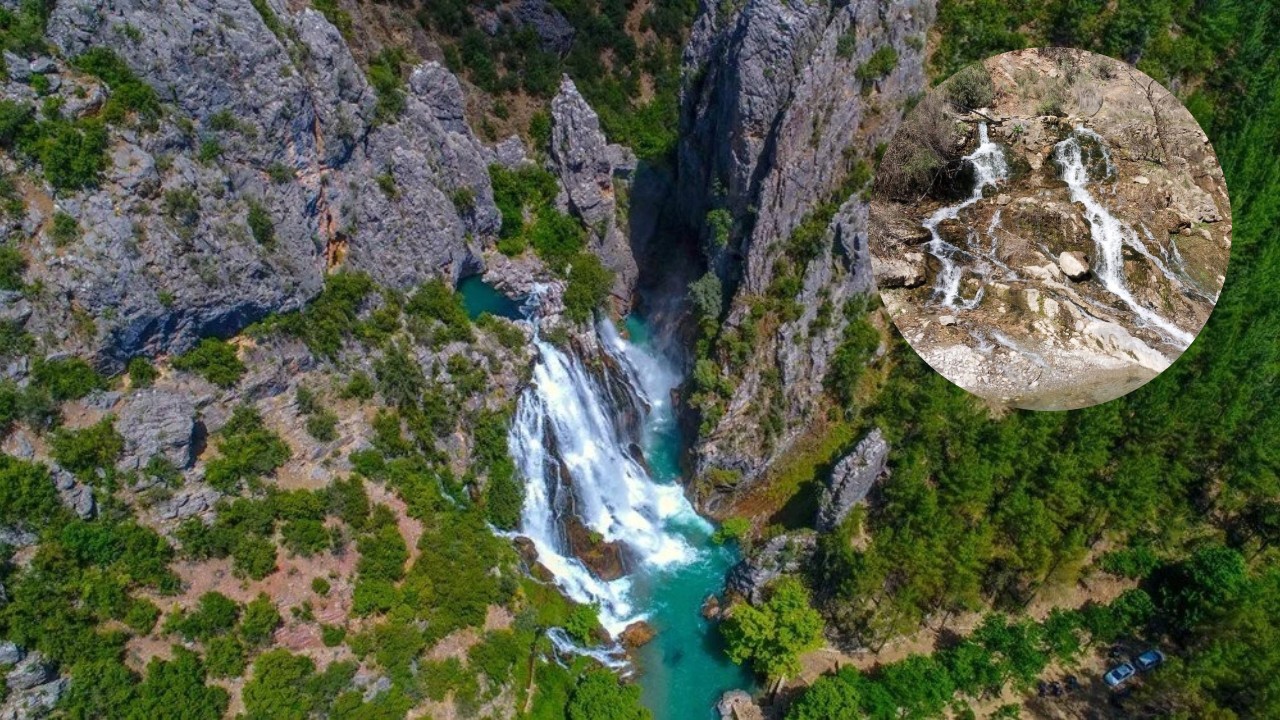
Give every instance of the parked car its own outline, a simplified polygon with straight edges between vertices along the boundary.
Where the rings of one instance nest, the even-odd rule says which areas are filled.
[[[1103,677],[1105,683],[1110,687],[1117,687],[1136,674],[1136,670],[1132,664],[1125,662],[1110,669]]]
[[[1152,648],[1144,652],[1135,658],[1134,663],[1138,671],[1145,672],[1152,670],[1162,664],[1165,660],[1165,656],[1160,650]]]

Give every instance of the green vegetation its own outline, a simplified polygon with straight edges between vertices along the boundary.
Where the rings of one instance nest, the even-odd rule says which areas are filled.
[[[35,383],[48,390],[54,400],[64,401],[81,399],[92,392],[106,387],[106,381],[84,359],[74,357],[46,360],[36,358],[32,368],[32,378]]]
[[[264,425],[261,416],[249,406],[240,406],[235,409],[232,416],[220,432],[217,447],[219,455],[208,463],[206,470],[206,480],[213,487],[223,492],[234,493],[246,482],[251,483],[273,472],[289,458],[290,450],[283,440]]]
[[[986,107],[995,99],[995,89],[990,74],[982,63],[978,62],[967,66],[955,74],[946,84],[947,97],[959,110],[966,111]]]
[[[823,619],[810,605],[810,592],[795,578],[786,577],[776,582],[769,590],[769,598],[759,607],[747,604],[739,604],[733,607],[720,628],[726,642],[726,653],[735,663],[749,662],[756,672],[778,682],[799,673],[799,654],[821,645]]]
[[[96,424],[80,430],[58,429],[51,438],[52,454],[61,466],[85,479],[93,481],[97,481],[96,470],[109,474],[114,471],[114,465],[124,447],[124,440],[116,431],[113,424],[115,418],[108,416]]]
[[[896,67],[898,60],[898,54],[892,46],[884,45],[879,48],[862,64],[855,71],[855,75],[867,88],[869,83],[877,80],[889,74]]]
[[[401,75],[401,66],[408,61],[405,51],[400,48],[386,48],[370,60],[368,68],[368,78],[376,93],[375,119],[381,123],[394,123],[404,111],[407,103]]]
[[[419,22],[442,37],[447,66],[499,100],[522,93],[544,101],[556,94],[561,74],[568,74],[598,114],[609,140],[629,145],[642,159],[667,162],[673,154],[678,126],[680,79],[680,56],[684,37],[699,6],[690,0],[658,0],[643,14],[638,33],[629,32],[626,23],[633,4],[611,0],[558,1],[555,6],[574,27],[572,44],[563,56],[544,48],[533,29],[504,24],[493,37],[479,26],[468,3],[459,0],[445,0],[427,5],[418,14]],[[641,90],[646,86],[654,90],[650,96]]]
[[[0,290],[13,291],[21,291],[24,287],[22,276],[26,269],[27,264],[25,258],[19,250],[11,244],[0,245]]]
[[[154,89],[136,76],[115,52],[105,47],[92,47],[74,59],[73,64],[76,68],[101,80],[109,87],[110,94],[101,114],[108,122],[119,123],[132,113],[136,113],[152,121],[160,115],[161,109],[159,98]]]
[[[247,223],[254,238],[263,247],[270,248],[274,247],[276,238],[274,224],[264,206],[258,202],[250,200],[248,204]]]
[[[235,346],[224,340],[210,337],[202,339],[195,348],[173,359],[172,364],[175,369],[191,372],[199,375],[215,385],[226,388],[234,386],[246,371],[244,364],[239,360]]]
[[[638,686],[623,683],[614,673],[606,670],[595,670],[585,673],[571,695],[566,711],[569,720],[650,720],[652,714],[640,704],[640,690]]]
[[[131,387],[137,389],[151,387],[160,374],[153,365],[145,356],[138,356],[131,359],[127,365],[126,371],[129,377]]]

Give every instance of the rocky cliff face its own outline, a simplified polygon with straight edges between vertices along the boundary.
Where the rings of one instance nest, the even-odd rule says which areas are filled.
[[[435,275],[457,276],[482,269],[479,240],[495,231],[499,222],[486,170],[492,156],[464,123],[462,90],[454,76],[432,62],[413,69],[404,88],[403,111],[393,118],[379,112],[378,99],[336,29],[315,10],[290,11],[281,3],[266,3],[262,14],[247,0],[210,3],[158,4],[126,1],[105,3],[58,3],[49,22],[49,38],[66,59],[94,47],[109,46],[158,94],[166,109],[157,121],[110,129],[110,162],[97,189],[66,193],[28,186],[28,215],[19,222],[31,234],[47,229],[57,211],[74,218],[82,235],[74,251],[59,248],[44,233],[30,249],[28,280],[40,280],[47,289],[28,329],[65,348],[96,354],[110,370],[132,354],[181,351],[205,334],[230,334],[268,313],[296,309],[319,292],[327,268],[342,261],[393,287],[407,287]],[[65,116],[96,113],[107,96],[104,86],[59,62],[54,65]],[[5,98],[31,100],[35,94],[16,71],[2,90]],[[70,316],[94,317],[96,327],[73,334]],[[262,216],[270,222],[269,238],[261,236]],[[249,227],[252,212],[260,229]]]
[[[566,76],[557,95],[552,102],[552,131],[550,157],[564,189],[564,202],[568,209],[583,220],[589,233],[589,249],[600,257],[603,264],[614,273],[613,297],[617,311],[626,314],[638,275],[637,265],[632,253],[628,233],[619,218],[618,189],[628,187],[636,166],[636,158],[629,148],[607,142],[598,117],[578,91],[571,79]]]
[[[733,12],[722,11],[723,4],[705,2],[684,57],[687,85],[684,99],[679,196],[686,221],[705,227],[703,240],[710,267],[720,278],[729,299],[721,333],[754,338],[749,358],[738,364],[716,357],[719,372],[732,378],[733,388],[704,432],[697,449],[699,470],[728,469],[750,482],[787,449],[820,410],[823,378],[846,325],[844,305],[861,299],[872,287],[866,243],[867,204],[855,193],[866,180],[875,150],[895,129],[905,100],[924,85],[924,35],[935,13],[931,1],[885,5],[869,1],[839,4],[754,0]],[[806,220],[819,227],[805,231],[819,239],[796,251],[788,243]],[[791,309],[771,316],[759,310],[765,297],[779,298]]]

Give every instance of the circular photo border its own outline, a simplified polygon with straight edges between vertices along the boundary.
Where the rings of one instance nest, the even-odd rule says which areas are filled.
[[[1125,63],[1086,51],[1049,47],[1004,53],[965,68],[929,91],[907,114],[885,151],[873,185],[868,235],[875,281],[889,316],[912,348],[933,368],[958,386],[998,405],[1039,410],[1086,408],[1122,396],[1156,377],[1186,350],[1211,315],[1226,277],[1231,241],[1230,203],[1223,174],[1206,134],[1176,97],[1153,79]]]

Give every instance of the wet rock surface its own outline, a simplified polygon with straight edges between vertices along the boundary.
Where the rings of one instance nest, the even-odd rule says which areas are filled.
[[[947,197],[933,190],[914,202],[879,189],[872,203],[870,238],[877,279],[886,308],[904,337],[928,363],[953,382],[998,404],[1037,409],[1069,409],[1115,398],[1147,382],[1180,355],[1206,321],[1224,281],[1230,250],[1230,207],[1222,172],[1204,133],[1173,95],[1134,68],[1104,57],[1072,50],[1008,52],[983,63],[994,89],[981,112],[963,112],[947,100],[948,83],[933,91],[943,102],[922,101],[917,112],[938,112],[964,129],[954,162],[973,177],[982,148],[995,148],[1000,165],[985,187],[968,178]],[[948,214],[923,244],[908,230],[913,223],[927,231],[929,219]]]

